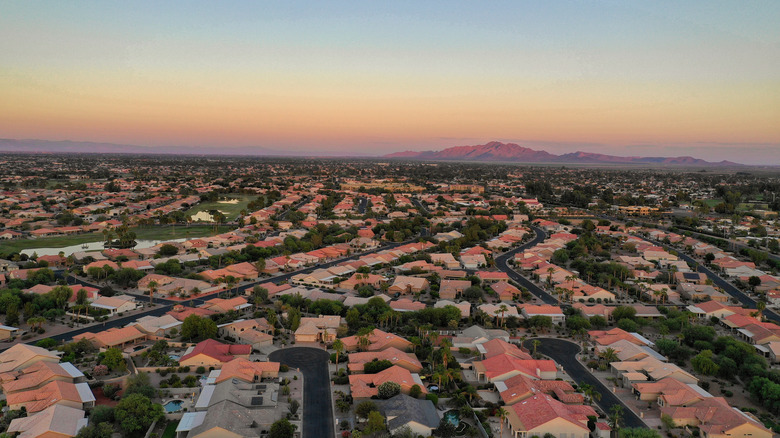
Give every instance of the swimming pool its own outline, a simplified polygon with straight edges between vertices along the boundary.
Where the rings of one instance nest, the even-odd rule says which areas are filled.
[[[460,415],[458,411],[454,410],[447,411],[444,415],[443,419],[451,424],[456,427],[460,424]]]
[[[163,405],[164,408],[167,413],[172,413],[180,411],[182,408],[182,403],[184,403],[180,400],[171,400]]]

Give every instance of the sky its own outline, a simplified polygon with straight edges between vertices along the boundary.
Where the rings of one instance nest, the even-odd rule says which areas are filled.
[[[780,3],[776,1],[521,1],[187,1],[0,1],[0,138],[110,142],[154,146],[258,146],[275,150],[375,154],[406,150],[428,150],[500,140],[560,154],[579,150],[620,155],[663,156],[692,155],[704,159],[780,165]]]

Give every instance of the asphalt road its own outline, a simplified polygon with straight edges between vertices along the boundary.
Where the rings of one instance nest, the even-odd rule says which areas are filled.
[[[430,214],[430,213],[426,207],[417,198],[413,198],[412,201],[415,206],[424,214],[426,215]]]
[[[330,381],[327,363],[329,359],[329,355],[325,350],[308,347],[293,347],[277,350],[269,355],[269,360],[287,365],[292,368],[299,368],[304,377],[303,424],[302,438],[334,438],[333,412],[331,406]]]
[[[579,385],[584,383],[591,385],[599,391],[602,396],[601,400],[595,402],[608,416],[613,405],[619,405],[623,407],[623,427],[638,428],[647,428],[646,424],[582,364],[575,358],[580,349],[579,345],[563,339],[545,338],[535,338],[541,342],[537,351],[549,357],[562,366],[572,380]],[[532,340],[526,340],[524,344],[526,348],[533,350]]]
[[[500,270],[508,274],[510,278],[528,289],[529,292],[541,299],[545,304],[558,304],[558,300],[547,292],[523,276],[518,273],[508,265],[508,261],[512,259],[515,254],[543,242],[546,237],[546,233],[538,227],[530,227],[536,234],[532,240],[522,245],[495,258],[496,267]]]
[[[360,197],[359,200],[358,208],[358,212],[360,215],[364,215],[366,211],[368,200],[366,197]]]
[[[690,264],[697,266],[698,272],[704,273],[715,285],[723,289],[725,293],[735,298],[742,303],[744,307],[756,309],[756,301],[752,298],[724,279],[698,261],[686,254],[674,248],[657,241],[652,242],[662,246],[669,250],[676,250],[680,258]],[[780,315],[770,309],[766,309],[762,312],[765,318],[776,323],[780,323]]]

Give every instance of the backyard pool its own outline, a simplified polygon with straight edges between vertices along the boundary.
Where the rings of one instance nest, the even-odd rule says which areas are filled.
[[[460,423],[460,413],[455,410],[451,410],[447,412],[444,415],[443,419],[451,424],[457,428]]]
[[[178,361],[180,360],[180,356],[175,354],[171,354],[170,353],[169,358],[173,360]]]
[[[184,403],[180,400],[171,400],[163,405],[164,408],[167,413],[172,413],[180,411],[182,408],[182,403]]]

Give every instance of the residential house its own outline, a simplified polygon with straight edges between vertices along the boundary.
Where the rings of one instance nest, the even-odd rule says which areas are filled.
[[[61,352],[53,352],[40,347],[20,343],[12,346],[6,350],[0,353],[0,374],[17,371],[23,369],[41,361],[58,363],[62,354]]]
[[[73,336],[74,341],[85,339],[92,343],[96,347],[102,349],[114,348],[124,349],[125,347],[134,345],[144,341],[148,338],[148,335],[134,326],[129,326],[122,328],[113,328],[103,331],[95,333],[87,332]]]
[[[80,430],[88,424],[88,420],[85,416],[85,411],[81,409],[61,404],[55,404],[33,415],[14,419],[10,423],[7,430],[8,434],[18,434],[16,438],[66,438],[76,436]]]
[[[349,354],[349,359],[348,368],[351,373],[363,373],[365,364],[374,361],[388,360],[394,365],[400,366],[414,373],[419,373],[422,369],[421,363],[413,353],[406,353],[394,347],[390,347],[384,350],[353,353]]]
[[[395,348],[401,351],[409,351],[413,348],[413,344],[403,337],[377,329],[373,329],[366,338],[367,343],[361,349],[361,336],[353,336],[341,338],[345,351],[356,351],[360,349],[367,351],[381,351],[390,348]]]
[[[393,382],[400,385],[402,394],[409,394],[413,386],[417,385],[423,394],[427,393],[427,390],[419,375],[411,372],[407,369],[397,365],[393,366],[375,374],[353,374],[349,376],[350,392],[353,398],[357,400],[362,399],[368,399],[378,395],[378,388],[382,383],[389,382]]]
[[[337,330],[341,323],[341,317],[337,315],[318,315],[318,317],[303,317],[298,328],[295,332],[295,339],[296,343],[303,342],[324,342],[328,344],[332,343],[336,338]]]
[[[670,416],[677,427],[694,426],[698,428],[704,437],[711,438],[770,438],[774,435],[770,430],[766,429],[761,422],[749,413],[731,407],[723,397],[709,397],[692,406],[670,407],[661,407],[661,414]]]
[[[583,405],[571,405],[565,404],[545,394],[539,394],[516,403],[508,407],[507,421],[509,425],[510,436],[517,438],[551,435],[557,438],[589,438],[588,416],[597,417],[598,415],[592,407]]]
[[[413,294],[420,293],[429,288],[429,283],[426,278],[403,276],[397,276],[392,285],[388,288],[388,292],[392,294],[396,293],[407,294]]]
[[[534,379],[555,379],[557,376],[557,368],[555,362],[551,360],[520,359],[510,354],[499,354],[480,361],[475,361],[473,366],[479,382],[491,382],[502,381],[521,374]]]
[[[191,366],[220,367],[224,364],[231,361],[236,358],[243,358],[247,360],[253,348],[249,345],[241,344],[225,344],[213,339],[208,339],[193,346],[189,347],[179,361],[181,366]]]
[[[408,427],[414,435],[425,436],[431,436],[434,429],[438,427],[440,422],[440,418],[434,405],[430,400],[413,398],[405,394],[399,394],[389,399],[377,402],[378,408],[387,421],[388,430],[392,433],[397,433],[401,428]]]

